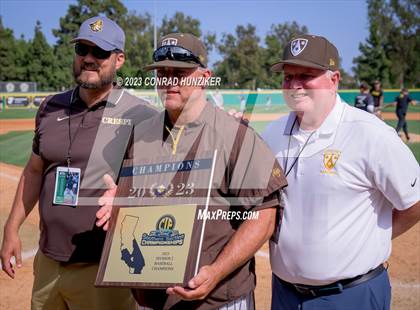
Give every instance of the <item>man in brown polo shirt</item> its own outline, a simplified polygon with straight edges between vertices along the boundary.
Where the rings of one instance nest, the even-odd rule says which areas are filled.
[[[116,23],[105,17],[94,17],[87,20],[81,25],[78,37],[74,39],[75,51],[73,70],[77,87],[69,91],[47,98],[40,107],[36,117],[36,127],[31,156],[22,174],[10,215],[5,225],[1,256],[3,270],[13,279],[16,271],[10,261],[13,255],[16,259],[18,269],[22,265],[20,240],[18,233],[19,228],[38,200],[39,204],[41,233],[38,252],[34,264],[34,283],[32,297],[32,309],[129,309],[135,305],[128,289],[95,289],[94,283],[104,239],[104,231],[96,224],[97,200],[106,188],[101,178],[106,172],[117,177],[132,128],[135,124],[156,114],[155,110],[121,89],[114,88],[112,83],[117,70],[124,64],[124,32]]]
[[[242,215],[234,218],[220,217],[207,220],[199,261],[198,273],[188,283],[188,287],[171,287],[166,290],[132,290],[137,302],[147,309],[254,309],[253,291],[255,287],[255,264],[253,255],[274,232],[276,216],[280,216],[280,191],[286,184],[283,173],[271,152],[255,131],[206,101],[205,85],[198,85],[194,82],[211,77],[211,72],[207,67],[207,55],[203,43],[191,34],[176,33],[164,36],[159,43],[159,47],[154,53],[154,63],[145,68],[149,70],[156,70],[161,81],[177,78],[179,83],[158,86],[158,93],[165,107],[165,111],[135,127],[133,142],[126,157],[135,165],[128,173],[142,173],[140,163],[152,163],[160,167],[164,163],[165,173],[153,173],[140,180],[133,181],[133,187],[140,186],[146,189],[146,195],[151,197],[150,204],[173,205],[180,201],[203,206],[209,184],[209,175],[212,179],[208,211],[230,214],[235,211]],[[251,219],[245,218],[249,211],[255,211],[258,217]],[[189,169],[186,161],[204,166]],[[215,162],[212,172],[208,168]]]

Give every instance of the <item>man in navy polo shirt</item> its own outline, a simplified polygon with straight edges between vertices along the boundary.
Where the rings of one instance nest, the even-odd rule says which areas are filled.
[[[392,104],[396,106],[396,114],[398,118],[398,121],[396,129],[396,130],[399,135],[399,133],[402,128],[404,132],[407,140],[408,142],[410,139],[408,132],[408,128],[406,120],[406,115],[408,108],[409,104],[411,104],[415,105],[416,101],[411,99],[406,88],[403,88],[400,93],[400,95],[396,97],[394,103]]]

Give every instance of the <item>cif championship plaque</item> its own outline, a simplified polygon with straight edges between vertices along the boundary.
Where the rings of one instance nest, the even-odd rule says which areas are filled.
[[[190,159],[171,157],[172,162],[165,158],[149,159],[135,163],[131,160],[125,160],[121,172],[117,193],[112,211],[109,230],[107,234],[95,286],[124,286],[136,288],[165,288],[177,285],[185,286],[190,279],[197,273],[205,224],[205,220],[198,220],[198,213],[204,211],[210,194],[209,185],[211,181],[211,170],[214,169],[212,157],[203,157]]]

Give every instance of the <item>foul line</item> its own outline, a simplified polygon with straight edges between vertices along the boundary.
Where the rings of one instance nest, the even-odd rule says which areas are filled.
[[[391,284],[391,287],[394,288],[396,287],[401,288],[405,288],[420,289],[420,283],[404,283],[399,280],[392,281],[392,279],[390,280]]]
[[[13,176],[3,172],[0,172],[0,176],[17,182],[18,180],[19,182],[19,177]]]

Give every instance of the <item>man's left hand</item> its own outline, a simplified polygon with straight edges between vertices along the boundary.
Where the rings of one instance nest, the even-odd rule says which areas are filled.
[[[106,192],[99,198],[98,203],[101,207],[97,212],[96,215],[97,220],[96,223],[97,226],[100,227],[102,226],[104,231],[107,231],[109,226],[109,222],[111,215],[113,200],[116,194],[117,186],[114,182],[111,176],[106,173],[103,178],[104,182],[108,188]]]
[[[181,299],[186,300],[201,300],[206,298],[209,293],[213,290],[220,280],[220,275],[214,267],[208,265],[200,268],[199,273],[188,282],[188,287],[184,288],[179,286],[172,287],[167,289],[166,292],[169,295],[178,295]]]

